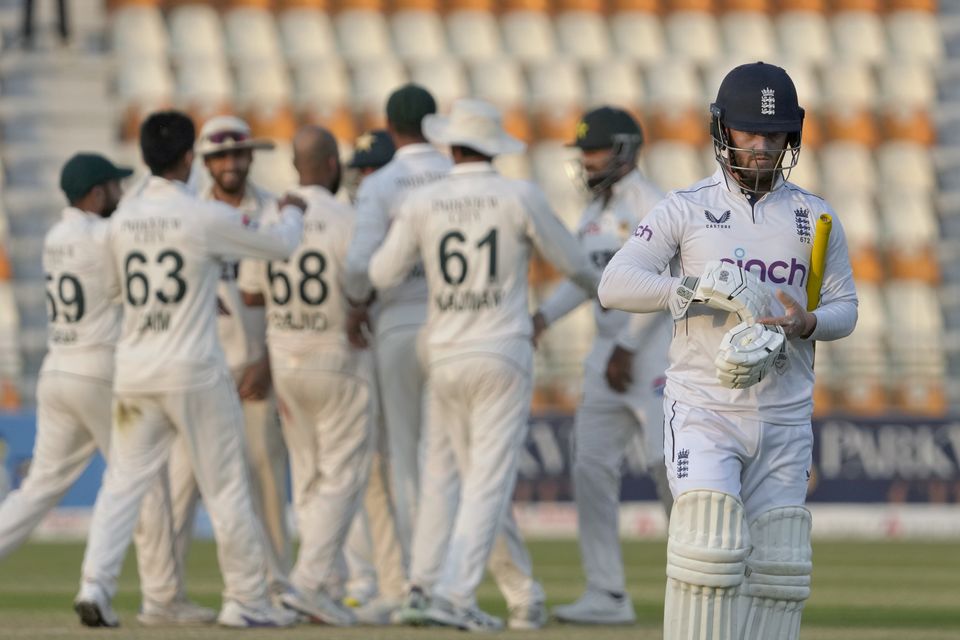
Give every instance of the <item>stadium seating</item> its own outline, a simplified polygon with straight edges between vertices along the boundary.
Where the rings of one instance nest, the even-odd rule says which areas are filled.
[[[293,182],[288,141],[298,123],[320,123],[334,131],[346,153],[358,131],[383,124],[383,102],[391,90],[408,79],[429,87],[444,110],[457,96],[476,95],[500,106],[508,130],[529,143],[528,153],[497,161],[505,172],[538,180],[567,224],[575,225],[585,200],[569,176],[575,152],[564,145],[572,139],[575,124],[583,110],[608,102],[628,109],[642,120],[647,140],[640,166],[664,189],[687,186],[716,168],[704,109],[732,65],[760,58],[787,67],[806,112],[801,160],[790,179],[831,201],[844,223],[861,298],[860,326],[849,340],[818,346],[817,411],[943,413],[949,402],[938,379],[948,369],[928,345],[912,349],[892,342],[888,328],[908,307],[895,304],[904,299],[930,317],[915,329],[934,333],[933,343],[960,363],[960,304],[936,295],[960,284],[960,134],[960,69],[949,60],[960,53],[960,12],[945,21],[934,0],[490,0],[276,0],[183,1],[113,0],[107,17],[99,7],[76,17],[83,52],[71,63],[98,65],[99,73],[69,71],[62,58],[10,58],[11,34],[0,26],[0,45],[6,58],[0,66],[0,183],[3,187],[0,244],[0,403],[7,402],[12,379],[22,375],[21,396],[27,398],[43,346],[43,297],[31,295],[35,274],[26,258],[61,204],[52,197],[60,162],[76,148],[100,148],[143,171],[134,139],[143,113],[168,104],[188,111],[199,123],[218,112],[246,116],[257,133],[278,138],[278,150],[256,156],[254,178],[278,191]],[[537,401],[544,407],[568,407],[576,400],[577,370],[590,340],[590,313],[578,312],[536,356],[550,373],[538,372]],[[530,271],[536,298],[546,294],[557,275],[536,261]],[[24,346],[23,369],[9,365],[10,344]],[[97,52],[98,41],[109,46],[108,58]],[[898,377],[912,371],[909,386]],[[17,305],[7,304],[17,290]]]

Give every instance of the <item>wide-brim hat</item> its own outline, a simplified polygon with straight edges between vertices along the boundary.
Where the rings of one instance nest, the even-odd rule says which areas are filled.
[[[526,147],[525,143],[504,131],[500,111],[493,105],[485,101],[473,99],[460,99],[454,103],[448,116],[431,114],[424,117],[422,125],[424,135],[431,143],[444,145],[468,147],[491,157],[499,155],[522,153]]]
[[[274,148],[275,144],[271,140],[253,138],[251,129],[245,121],[235,116],[216,116],[205,122],[200,132],[195,150],[201,157],[226,151],[242,149],[261,150],[269,150]]]

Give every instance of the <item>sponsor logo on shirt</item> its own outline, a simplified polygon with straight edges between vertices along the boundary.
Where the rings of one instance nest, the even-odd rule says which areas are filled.
[[[788,261],[779,259],[768,262],[758,258],[746,258],[746,251],[738,247],[734,252],[735,258],[722,258],[721,261],[726,263],[735,264],[745,270],[753,273],[763,282],[770,282],[776,284],[784,284],[801,287],[805,285],[808,273],[807,266],[792,256]]]
[[[729,209],[718,216],[715,216],[710,210],[704,210],[705,217],[708,222],[705,228],[722,228],[727,229],[731,228],[731,224],[727,224],[730,219],[732,214]]]
[[[634,232],[634,236],[639,238],[644,239],[649,242],[652,238],[652,229],[648,226],[643,224],[639,224]]]

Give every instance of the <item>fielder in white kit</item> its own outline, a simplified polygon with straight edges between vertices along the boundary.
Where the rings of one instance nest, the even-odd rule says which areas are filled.
[[[532,330],[527,303],[527,269],[532,246],[588,291],[594,290],[597,279],[573,237],[552,212],[543,195],[533,184],[501,177],[489,162],[497,154],[522,152],[524,144],[503,132],[499,111],[490,104],[475,100],[457,100],[449,118],[432,115],[423,120],[424,133],[432,143],[451,145],[455,166],[446,178],[407,194],[384,243],[370,262],[370,280],[379,290],[399,283],[422,258],[430,297],[424,350],[429,364],[429,412],[422,482],[422,507],[447,504],[453,486],[453,523],[427,530],[418,519],[415,536],[430,535],[442,562],[425,617],[431,623],[478,631],[502,629],[503,622],[478,609],[475,594],[498,534],[520,546],[511,556],[526,579],[525,589],[506,591],[512,628],[534,628],[543,625],[543,592],[531,576],[530,560],[520,540],[511,509],[512,490],[516,480],[518,457],[527,433],[532,387]],[[451,484],[447,471],[451,453],[459,471],[459,481]]]
[[[857,299],[843,228],[835,216],[827,250],[819,307],[809,313],[806,308],[815,220],[822,213],[833,213],[826,201],[786,181],[799,156],[803,117],[793,82],[783,69],[762,62],[735,67],[724,79],[710,113],[718,172],[685,190],[674,191],[640,223],[634,236],[607,265],[598,294],[604,307],[640,312],[670,309],[676,322],[665,391],[665,458],[675,502],[669,527],[664,640],[798,640],[803,603],[809,597],[812,562],[809,513],[804,507],[812,453],[813,341],[839,339],[852,332],[857,320]],[[669,265],[673,277],[660,274]]]
[[[37,433],[31,468],[21,487],[0,503],[0,559],[20,546],[84,470],[97,449],[106,458],[109,454],[114,352],[120,332],[121,309],[108,275],[113,269],[108,247],[109,220],[121,197],[120,180],[133,174],[96,154],[76,154],[62,167],[61,186],[70,204],[44,239],[43,262],[47,285],[48,353],[43,362],[38,388]],[[144,602],[138,617],[143,624],[185,624],[211,622],[216,613],[181,598],[180,575],[175,572],[170,499],[162,482],[155,482],[150,490],[157,508],[143,514],[139,526],[143,533],[137,545],[138,564],[144,555],[165,555],[167,573],[140,582]],[[116,618],[109,614],[104,623],[111,627]]]
[[[262,233],[244,228],[238,211],[224,204],[200,202],[185,186],[192,165],[195,128],[187,115],[172,111],[151,114],[141,127],[140,147],[152,175],[134,195],[122,203],[111,222],[109,243],[113,269],[109,272],[123,299],[123,323],[116,353],[115,399],[109,462],[96,503],[83,565],[81,588],[74,604],[84,624],[95,626],[111,623],[110,602],[145,492],[163,472],[175,437],[184,439],[194,475],[211,516],[225,589],[218,622],[229,627],[286,626],[295,623],[297,614],[273,607],[267,597],[265,547],[262,533],[255,523],[243,447],[242,417],[237,393],[216,334],[216,289],[224,263],[239,257],[285,258],[300,244],[302,203],[291,197],[282,201],[281,223]]]
[[[354,624],[354,615],[322,589],[332,573],[361,500],[369,470],[373,421],[376,415],[371,353],[348,344],[345,328],[348,303],[342,291],[343,265],[355,223],[352,208],[334,198],[342,176],[336,141],[326,129],[304,126],[293,138],[294,164],[301,182],[297,192],[307,203],[302,243],[288,260],[267,262],[243,261],[240,284],[247,304],[265,304],[270,361],[282,416],[284,437],[290,453],[295,508],[301,544],[290,580],[296,589],[281,596],[284,605],[322,623],[340,626]],[[263,219],[265,231],[280,220],[273,214]]]
[[[582,398],[574,419],[573,477],[581,557],[587,583],[586,591],[576,602],[554,608],[553,615],[562,622],[604,624],[630,624],[636,620],[633,603],[627,594],[619,538],[620,471],[631,439],[641,433],[648,466],[668,515],[672,504],[663,461],[663,386],[673,322],[667,313],[633,314],[603,308],[596,302],[593,310],[597,333],[592,350],[585,361]],[[664,197],[661,191],[638,172],[637,160],[643,141],[641,128],[629,113],[613,107],[601,107],[586,113],[578,124],[573,145],[582,150],[583,177],[593,196],[578,225],[579,240],[598,275],[647,213]],[[590,298],[572,282],[564,280],[541,305],[533,320],[536,335]]]

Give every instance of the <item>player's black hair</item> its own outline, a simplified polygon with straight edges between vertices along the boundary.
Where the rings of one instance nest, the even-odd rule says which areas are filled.
[[[473,159],[480,161],[491,161],[492,157],[469,146],[457,145],[451,145],[451,152],[458,151],[464,158]]]
[[[171,110],[152,113],[141,125],[140,134],[140,146],[143,159],[153,175],[161,175],[177,165],[194,145],[196,137],[196,130],[191,118],[182,112]]]

